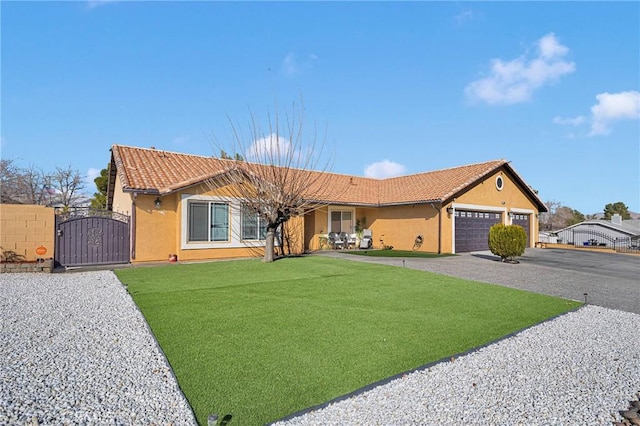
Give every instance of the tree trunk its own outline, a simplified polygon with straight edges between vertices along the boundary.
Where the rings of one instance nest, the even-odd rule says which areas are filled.
[[[275,233],[275,229],[269,226],[268,225],[265,240],[265,251],[264,255],[263,262],[274,262],[274,247]]]

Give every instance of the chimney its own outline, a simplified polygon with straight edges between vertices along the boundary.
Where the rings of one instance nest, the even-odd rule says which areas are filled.
[[[620,214],[616,213],[617,214],[613,214],[611,218],[611,223],[613,224],[622,225],[622,218]]]

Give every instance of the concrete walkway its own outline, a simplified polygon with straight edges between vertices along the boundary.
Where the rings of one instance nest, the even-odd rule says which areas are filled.
[[[586,293],[587,302],[591,304],[640,314],[640,257],[636,256],[602,253],[584,252],[577,250],[547,249],[527,249],[524,255],[518,259],[520,263],[514,264],[500,262],[499,258],[488,252],[467,253],[454,256],[438,258],[389,258],[352,255],[342,251],[321,251],[316,254],[362,262],[377,263],[426,271],[478,281],[496,284],[584,302]]]

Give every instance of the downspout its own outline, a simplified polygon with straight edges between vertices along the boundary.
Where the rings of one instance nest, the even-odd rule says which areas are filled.
[[[438,249],[437,253],[441,255],[441,242],[442,224],[441,209],[435,208],[434,203],[430,203],[431,207],[435,209],[438,213]]]
[[[130,233],[130,242],[131,246],[130,251],[131,260],[135,260],[136,256],[136,250],[135,252],[136,242],[136,204],[137,194],[135,191],[132,196],[131,218]]]

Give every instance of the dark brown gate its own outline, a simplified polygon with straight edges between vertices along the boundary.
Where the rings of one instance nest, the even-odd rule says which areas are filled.
[[[78,266],[129,263],[130,259],[130,236],[129,217],[121,214],[108,211],[104,211],[84,209],[77,209],[56,215],[55,258],[56,263],[63,266]]]

